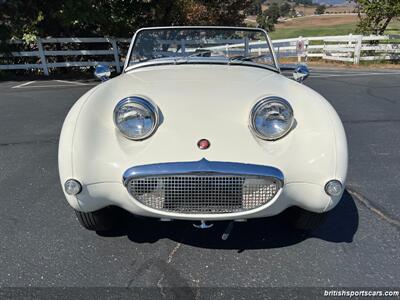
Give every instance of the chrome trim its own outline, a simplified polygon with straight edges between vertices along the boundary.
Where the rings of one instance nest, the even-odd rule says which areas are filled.
[[[193,224],[192,223],[193,227],[200,229],[208,229],[212,227],[213,227],[214,224],[213,223],[207,224],[206,221],[202,220],[201,219],[200,224]]]
[[[283,137],[289,133],[293,126],[294,122],[294,113],[292,108],[289,102],[286,100],[280,97],[276,96],[271,96],[264,98],[256,103],[253,107],[250,114],[250,120],[249,125],[251,130],[258,138],[269,141],[274,141],[279,139]],[[256,111],[262,107],[265,103],[269,102],[270,101],[281,102],[289,108],[292,114],[292,119],[290,125],[287,130],[283,132],[283,134],[276,138],[269,138],[261,134],[257,129],[255,125],[255,115]]]
[[[157,27],[146,27],[138,29],[134,34],[131,41],[125,61],[122,73],[126,73],[131,58],[132,52],[137,36],[141,31],[150,30],[182,29],[222,29],[220,30],[227,29],[231,29],[251,31],[257,31],[261,32],[266,35],[268,44],[274,63],[275,68],[277,72],[281,73],[281,70],[274,49],[272,42],[266,30],[261,28],[226,26],[161,26]]]
[[[131,71],[135,69],[148,67],[159,66],[165,66],[178,65],[181,63],[175,64],[176,63],[171,64],[171,59],[164,59],[166,60],[149,61],[138,63],[129,67],[127,71]],[[249,62],[245,62],[239,61],[241,62],[233,62],[229,63],[229,66],[247,66],[264,69],[272,71],[277,73],[281,73],[277,69],[271,66]],[[223,60],[213,60],[215,61],[207,60],[208,61],[201,60],[191,59],[191,61],[186,61],[184,65],[189,65],[193,64],[200,65],[220,65],[227,66],[229,59]]]
[[[156,130],[159,124],[159,112],[157,106],[152,103],[148,100],[141,96],[131,96],[125,98],[118,102],[113,112],[113,120],[115,125],[123,136],[129,139],[139,141],[139,140],[143,140],[147,138],[153,134]],[[133,138],[124,134],[119,128],[119,127],[116,120],[116,112],[124,105],[128,103],[137,103],[141,105],[150,110],[154,117],[154,122],[153,126],[149,132],[145,135],[139,138]]]
[[[71,179],[67,179],[64,183],[64,190],[67,194],[71,196],[75,196],[82,192],[82,185],[78,180],[70,178]],[[66,187],[69,182],[73,182],[77,184],[79,188],[78,192],[73,194],[67,192],[67,188]]]
[[[189,162],[174,162],[143,165],[132,167],[125,171],[123,175],[123,182],[125,187],[132,178],[136,178],[166,175],[175,175],[182,174],[180,175],[213,174],[245,175],[268,177],[271,177],[280,181],[281,187],[284,185],[284,176],[282,172],[275,167],[251,164],[229,162],[209,161],[204,158],[199,161]]]
[[[101,80],[101,82],[104,82],[110,79],[111,74],[111,70],[109,66],[108,65],[104,65],[100,64],[95,66],[95,70],[94,73],[95,77]]]
[[[343,185],[339,180],[333,179],[334,180],[330,180],[325,184],[324,189],[327,195],[332,196],[338,196],[340,193],[336,195],[333,195],[328,192],[328,185],[332,183],[337,183],[339,184],[341,189],[341,194],[343,191]]]

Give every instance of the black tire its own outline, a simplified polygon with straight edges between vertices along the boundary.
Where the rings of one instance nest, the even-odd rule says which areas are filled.
[[[287,215],[291,226],[295,229],[305,231],[311,231],[321,226],[325,221],[328,215],[328,212],[320,213],[316,213],[304,210],[300,208],[296,207],[292,207],[288,209]]]
[[[107,207],[97,211],[91,212],[87,212],[87,213],[75,210],[76,215],[80,224],[85,228],[89,230],[98,231],[107,231],[112,229],[116,226],[117,222],[117,213],[115,209],[111,207]]]

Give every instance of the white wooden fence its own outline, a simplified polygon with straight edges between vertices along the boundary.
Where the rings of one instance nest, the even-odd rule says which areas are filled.
[[[49,75],[49,69],[65,67],[89,67],[100,63],[115,66],[117,72],[120,73],[130,40],[126,38],[47,38],[37,40],[32,51],[14,51],[7,55],[0,55],[0,60],[9,58],[18,59],[18,63],[6,64],[0,64],[0,70],[9,70],[24,69],[28,70],[41,69],[45,75]],[[273,40],[273,45],[279,59],[289,57],[296,57],[300,60],[308,60],[308,58],[317,58],[328,60],[347,62],[357,64],[366,60],[400,60],[400,35],[371,36],[351,35],[339,36],[303,37],[287,39]],[[10,41],[16,46],[23,46],[23,41]],[[300,48],[301,43],[305,46]]]
[[[304,59],[313,58],[319,58],[329,60],[348,62],[358,64],[362,61],[385,60],[400,60],[400,35],[368,36],[350,34],[341,36],[301,37],[289,39],[275,40],[273,42],[275,50],[279,58],[286,57],[293,57],[297,56]],[[299,40],[305,45],[303,51],[299,51],[298,46]]]
[[[105,64],[115,66],[118,73],[120,73],[123,63],[121,60],[121,44],[129,45],[131,39],[123,38],[119,38],[115,39],[111,38],[46,38],[46,39],[37,39],[35,50],[33,51],[18,51],[10,53],[12,57],[35,57],[35,63],[0,64],[0,70],[21,69],[42,69],[45,75],[49,75],[49,68],[72,67],[85,67],[94,66],[98,64]],[[103,48],[105,44],[107,49],[95,50],[92,49],[88,50],[84,49],[76,50],[46,50],[46,44],[57,44],[65,46],[71,44],[77,45],[98,44],[102,44]],[[74,61],[72,58],[78,56],[88,57],[87,60]],[[11,44],[20,45],[24,43],[19,40],[8,42]],[[107,60],[94,60],[92,56],[108,58]],[[58,59],[50,60],[48,59],[56,57],[63,57],[63,61],[59,63]],[[7,55],[0,55],[0,56],[4,57]],[[113,60],[109,60],[111,56]]]

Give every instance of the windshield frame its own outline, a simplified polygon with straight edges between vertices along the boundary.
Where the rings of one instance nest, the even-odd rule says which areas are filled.
[[[209,29],[213,30],[217,29],[226,30],[232,30],[255,31],[260,32],[265,35],[269,50],[270,50],[273,63],[273,65],[267,65],[259,64],[252,62],[243,61],[231,62],[224,63],[215,61],[216,62],[209,61],[203,63],[207,64],[241,65],[262,68],[269,70],[272,70],[276,72],[281,73],[280,67],[274,51],[272,42],[268,34],[264,29],[260,28],[245,27],[223,26],[163,26],[159,27],[145,27],[140,29],[136,31],[132,38],[124,64],[123,73],[127,72],[134,69],[151,66],[158,65],[173,65],[173,62],[167,63],[161,60],[159,61],[150,61],[140,62],[134,65],[128,66],[129,62],[131,59],[133,49],[137,40],[138,35],[143,31],[166,30],[204,29],[205,30]],[[200,63],[195,61],[186,61],[186,63],[191,63],[193,64]],[[180,62],[175,64],[181,64]]]

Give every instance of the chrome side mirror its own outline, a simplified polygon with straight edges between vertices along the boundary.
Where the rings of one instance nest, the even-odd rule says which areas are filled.
[[[308,67],[305,65],[298,65],[295,69],[293,73],[293,79],[298,82],[301,83],[308,77],[310,73]]]
[[[100,79],[102,82],[106,81],[110,78],[111,74],[111,70],[109,66],[105,65],[97,65],[95,68],[94,74],[96,78]]]

